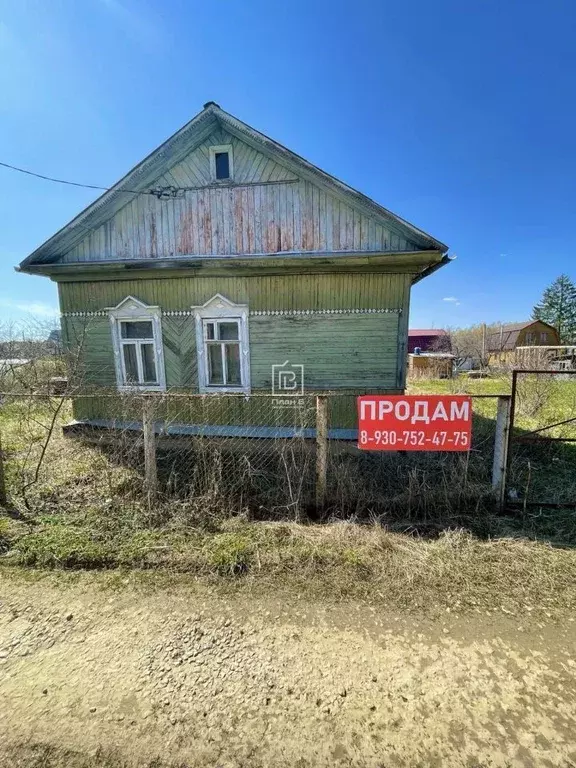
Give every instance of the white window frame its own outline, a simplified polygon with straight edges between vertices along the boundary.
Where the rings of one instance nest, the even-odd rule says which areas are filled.
[[[117,387],[119,391],[166,391],[166,385],[161,322],[161,307],[148,305],[129,295],[115,307],[108,308],[113,345]],[[157,377],[157,384],[128,384],[125,369],[123,346],[128,343],[150,343],[150,340],[133,340],[123,339],[121,335],[121,322],[152,322],[154,355]],[[138,355],[137,362],[140,372],[141,364],[140,355]]]
[[[249,394],[251,390],[250,381],[250,362],[248,316],[248,306],[233,303],[221,294],[217,294],[202,306],[192,306],[195,319],[198,368],[198,384],[200,392],[218,394],[224,392]],[[209,385],[209,375],[205,332],[206,322],[214,321],[237,321],[239,332],[241,386]]]
[[[210,169],[212,181],[218,183],[226,183],[232,181],[234,177],[233,154],[231,143],[226,145],[220,145],[210,146],[209,150],[210,154]],[[216,154],[224,152],[228,153],[229,159],[229,177],[225,179],[217,179],[216,174]]]

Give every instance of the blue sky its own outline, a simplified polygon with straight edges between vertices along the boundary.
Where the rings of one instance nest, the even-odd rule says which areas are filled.
[[[291,0],[287,2],[218,0],[0,0],[0,160],[47,174],[93,184],[110,185],[211,100],[450,245],[456,261],[413,289],[411,326],[459,326],[474,322],[525,319],[546,285],[564,271],[576,279],[573,245],[576,173],[576,44],[576,4],[571,0],[353,0]],[[12,267],[95,198],[93,193],[37,180],[0,168],[0,319],[20,318],[31,312],[49,317],[57,307],[56,286],[47,279],[16,274]]]

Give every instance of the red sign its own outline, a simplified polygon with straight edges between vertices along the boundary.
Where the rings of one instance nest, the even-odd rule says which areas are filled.
[[[472,415],[471,398],[465,395],[421,395],[395,396],[367,395],[358,397],[358,448],[366,450],[441,451],[468,451],[470,447]]]

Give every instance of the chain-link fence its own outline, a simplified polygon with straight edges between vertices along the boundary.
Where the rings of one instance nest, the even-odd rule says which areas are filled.
[[[265,395],[213,395],[76,393],[72,398],[43,395],[6,395],[0,412],[7,494],[13,507],[48,515],[56,506],[64,504],[88,514],[91,508],[121,503],[165,515],[192,505],[199,516],[215,509],[227,514],[243,513],[266,519],[300,519],[328,516],[387,519],[435,526],[493,507],[494,499],[493,479],[497,397],[473,397],[472,449],[466,453],[361,451],[356,444],[356,395],[347,394],[308,395],[283,399]]]
[[[523,369],[514,371],[512,378],[512,405],[513,409],[508,468],[508,503],[515,506],[539,508],[542,515],[549,514],[545,509],[559,507],[575,508],[576,504],[576,370],[554,371],[548,368],[544,370]]]

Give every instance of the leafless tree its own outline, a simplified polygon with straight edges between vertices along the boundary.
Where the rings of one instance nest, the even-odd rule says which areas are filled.
[[[29,432],[35,436],[30,439],[20,462],[20,479],[18,492],[30,512],[27,493],[38,481],[47,450],[65,405],[74,391],[77,391],[82,381],[83,351],[89,321],[76,328],[76,338],[68,345],[63,345],[59,334],[54,333],[54,321],[33,317],[18,323],[6,322],[0,326],[0,386],[5,402],[19,403],[22,423],[34,428]]]
[[[486,347],[486,340],[492,332],[497,329],[498,325],[477,324],[467,327],[449,329],[450,349],[455,358],[455,365],[457,369],[470,360],[473,367],[483,369],[488,366],[488,351]],[[442,348],[443,339],[438,339],[439,345],[434,351],[447,351]]]

